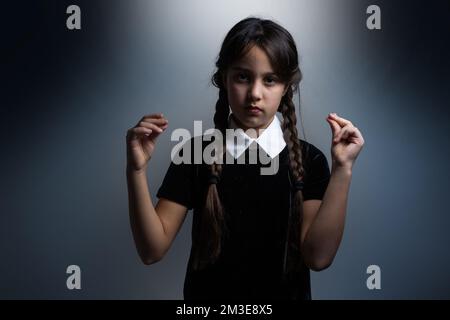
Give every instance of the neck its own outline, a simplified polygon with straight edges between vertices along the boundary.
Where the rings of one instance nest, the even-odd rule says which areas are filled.
[[[240,122],[232,113],[231,115],[232,117],[237,126],[245,132],[252,138],[255,139],[259,137],[262,132],[262,130],[267,128],[272,122],[274,119],[275,115],[266,123],[263,125],[259,127],[247,127]],[[254,129],[249,131],[248,130],[248,129]]]

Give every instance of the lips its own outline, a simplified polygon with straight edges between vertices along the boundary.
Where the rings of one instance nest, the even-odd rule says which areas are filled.
[[[262,111],[262,109],[260,107],[256,106],[248,106],[247,109],[254,111],[258,111],[256,110]]]
[[[246,109],[247,114],[253,116],[257,116],[261,114],[262,114],[262,109],[256,106],[248,106]]]

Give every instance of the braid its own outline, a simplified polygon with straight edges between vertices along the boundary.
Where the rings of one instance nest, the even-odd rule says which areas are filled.
[[[194,251],[194,269],[200,269],[213,262],[217,259],[221,251],[222,239],[225,229],[225,220],[224,211],[220,200],[216,183],[210,183],[207,190],[205,204],[203,213],[201,217],[200,230],[199,236],[193,245]],[[226,130],[228,125],[229,107],[227,93],[225,89],[220,86],[219,98],[216,104],[216,109],[214,119],[215,128],[221,131],[222,135],[225,136]],[[222,164],[215,162],[209,166],[210,176],[220,179],[222,171]],[[225,152],[225,147],[222,151]]]
[[[215,114],[213,120],[214,120],[215,128],[219,129],[224,137],[225,135],[227,126],[228,126],[229,107],[227,93],[225,89],[221,88],[219,91],[219,98],[216,104],[216,109]]]
[[[293,177],[294,183],[303,179],[304,171],[302,160],[302,154],[301,145],[298,137],[298,133],[296,125],[297,121],[295,111],[295,106],[292,100],[293,95],[293,91],[291,87],[289,87],[285,95],[283,96],[279,111],[282,113],[283,119],[283,132],[286,138],[289,152],[289,159],[290,173]],[[290,214],[287,233],[287,259],[286,272],[290,272],[299,268],[299,263],[301,256],[300,250],[301,236],[301,227],[303,215],[303,195],[301,190],[297,190],[294,195],[294,203]]]
[[[289,165],[295,180],[301,180],[303,173],[301,149],[300,142],[298,138],[298,133],[296,125],[297,121],[295,111],[295,106],[292,100],[293,94],[292,90],[290,87],[283,98],[280,112],[281,111],[283,118],[283,127],[282,125],[283,132],[287,138],[287,143],[289,151]]]

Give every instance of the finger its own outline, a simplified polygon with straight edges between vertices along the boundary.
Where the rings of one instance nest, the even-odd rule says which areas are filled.
[[[353,135],[357,134],[356,133],[356,131],[355,127],[348,125],[343,128],[342,129],[338,136],[335,140],[338,142],[341,140],[346,140]]]
[[[361,133],[357,127],[354,127],[355,131],[355,135],[356,141],[354,142],[357,142],[362,145],[364,145],[365,142],[363,137]]]
[[[143,127],[151,129],[156,132],[160,133],[164,130],[155,124],[149,122],[143,121],[142,120],[139,124],[140,127]]]
[[[347,125],[354,125],[351,123],[352,122],[348,120],[338,116],[336,113],[332,113],[331,112],[330,117],[334,120],[342,127],[346,126]]]
[[[333,120],[329,117],[326,119],[330,126],[332,131],[332,136],[335,137],[336,137],[339,132],[341,129],[341,128],[337,122]]]
[[[159,118],[155,119],[157,118],[145,118],[141,119],[141,121],[157,124],[159,126],[161,126],[166,124],[169,122],[165,119]]]
[[[153,131],[154,130],[144,127],[136,127],[131,129],[130,129],[127,134],[128,138],[132,140],[137,139],[138,139],[144,135],[148,135],[152,133]]]
[[[162,132],[162,129],[155,125],[150,123],[142,122],[141,120],[136,126],[136,128],[143,127],[149,129],[151,129],[153,133],[158,133]]]
[[[344,135],[344,133],[345,135],[347,131],[349,127],[350,126],[346,126],[344,127],[343,127],[339,133],[335,138],[335,142],[338,142],[342,140]]]
[[[356,135],[360,138],[362,138],[362,135],[360,131],[357,127],[354,127]]]

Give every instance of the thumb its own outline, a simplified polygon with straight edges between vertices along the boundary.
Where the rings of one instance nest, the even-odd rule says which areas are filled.
[[[329,124],[330,125],[333,137],[333,139],[335,138],[340,131],[341,128],[337,122],[333,120],[328,117],[326,119]]]

